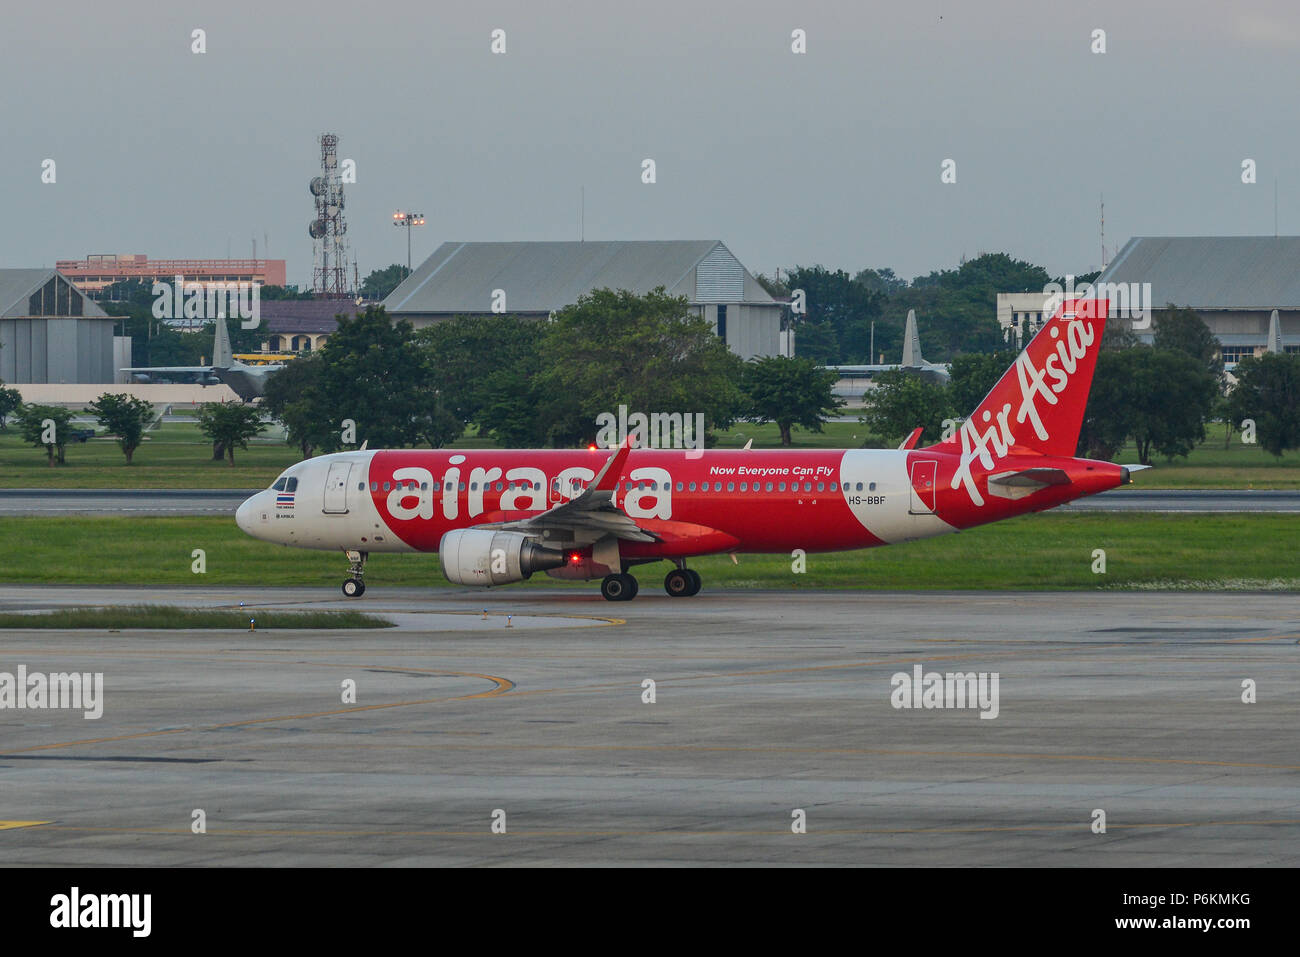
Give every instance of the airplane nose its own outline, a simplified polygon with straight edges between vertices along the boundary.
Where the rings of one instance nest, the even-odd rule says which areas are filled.
[[[246,533],[252,535],[253,529],[254,496],[247,499],[238,507],[235,516],[236,522],[239,528]]]

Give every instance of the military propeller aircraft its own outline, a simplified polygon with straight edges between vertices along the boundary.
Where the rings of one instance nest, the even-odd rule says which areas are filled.
[[[283,363],[266,363],[248,364],[233,356],[228,327],[224,319],[218,319],[215,323],[214,349],[212,365],[206,366],[140,367],[126,368],[119,370],[131,374],[136,381],[149,383],[155,376],[174,377],[178,376],[191,377],[203,384],[226,383],[243,401],[248,402],[264,394],[266,381],[272,375],[284,367]]]

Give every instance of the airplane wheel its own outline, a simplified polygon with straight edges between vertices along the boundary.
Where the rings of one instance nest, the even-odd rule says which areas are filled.
[[[690,590],[685,594],[688,596],[693,596],[699,593],[702,587],[702,578],[698,572],[692,569],[683,569],[690,576],[692,583]]]
[[[342,586],[343,594],[348,597],[359,597],[363,595],[365,591],[365,586],[363,581],[354,578],[350,578],[345,581]]]
[[[694,593],[693,589],[698,590],[698,585],[687,570],[681,569],[674,569],[669,571],[664,580],[664,588],[669,597],[686,597]]]
[[[626,574],[610,574],[603,579],[601,585],[601,594],[608,601],[624,601],[631,600],[636,594],[638,590],[636,579]]]

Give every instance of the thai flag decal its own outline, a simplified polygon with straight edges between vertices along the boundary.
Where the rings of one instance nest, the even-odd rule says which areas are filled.
[[[295,493],[291,492],[278,492],[276,500],[276,509],[292,509],[294,505]]]

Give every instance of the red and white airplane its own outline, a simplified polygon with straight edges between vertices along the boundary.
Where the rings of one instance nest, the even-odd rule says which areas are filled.
[[[698,594],[702,579],[685,563],[693,557],[718,553],[808,553],[873,547],[935,536],[1054,506],[1128,483],[1130,467],[1073,457],[1109,307],[1107,300],[1066,300],[951,439],[918,449],[919,428],[896,450],[663,450],[631,448],[627,441],[618,450],[359,450],[315,457],[288,468],[270,488],[249,498],[237,509],[237,525],[256,538],[289,546],[345,551],[351,566],[343,594],[361,596],[365,559],[373,552],[438,552],[443,574],[455,585],[492,586],[518,582],[539,570],[561,579],[602,579],[601,594],[610,601],[633,599],[639,589],[630,567],[665,560],[674,564],[663,583],[670,597]]]

